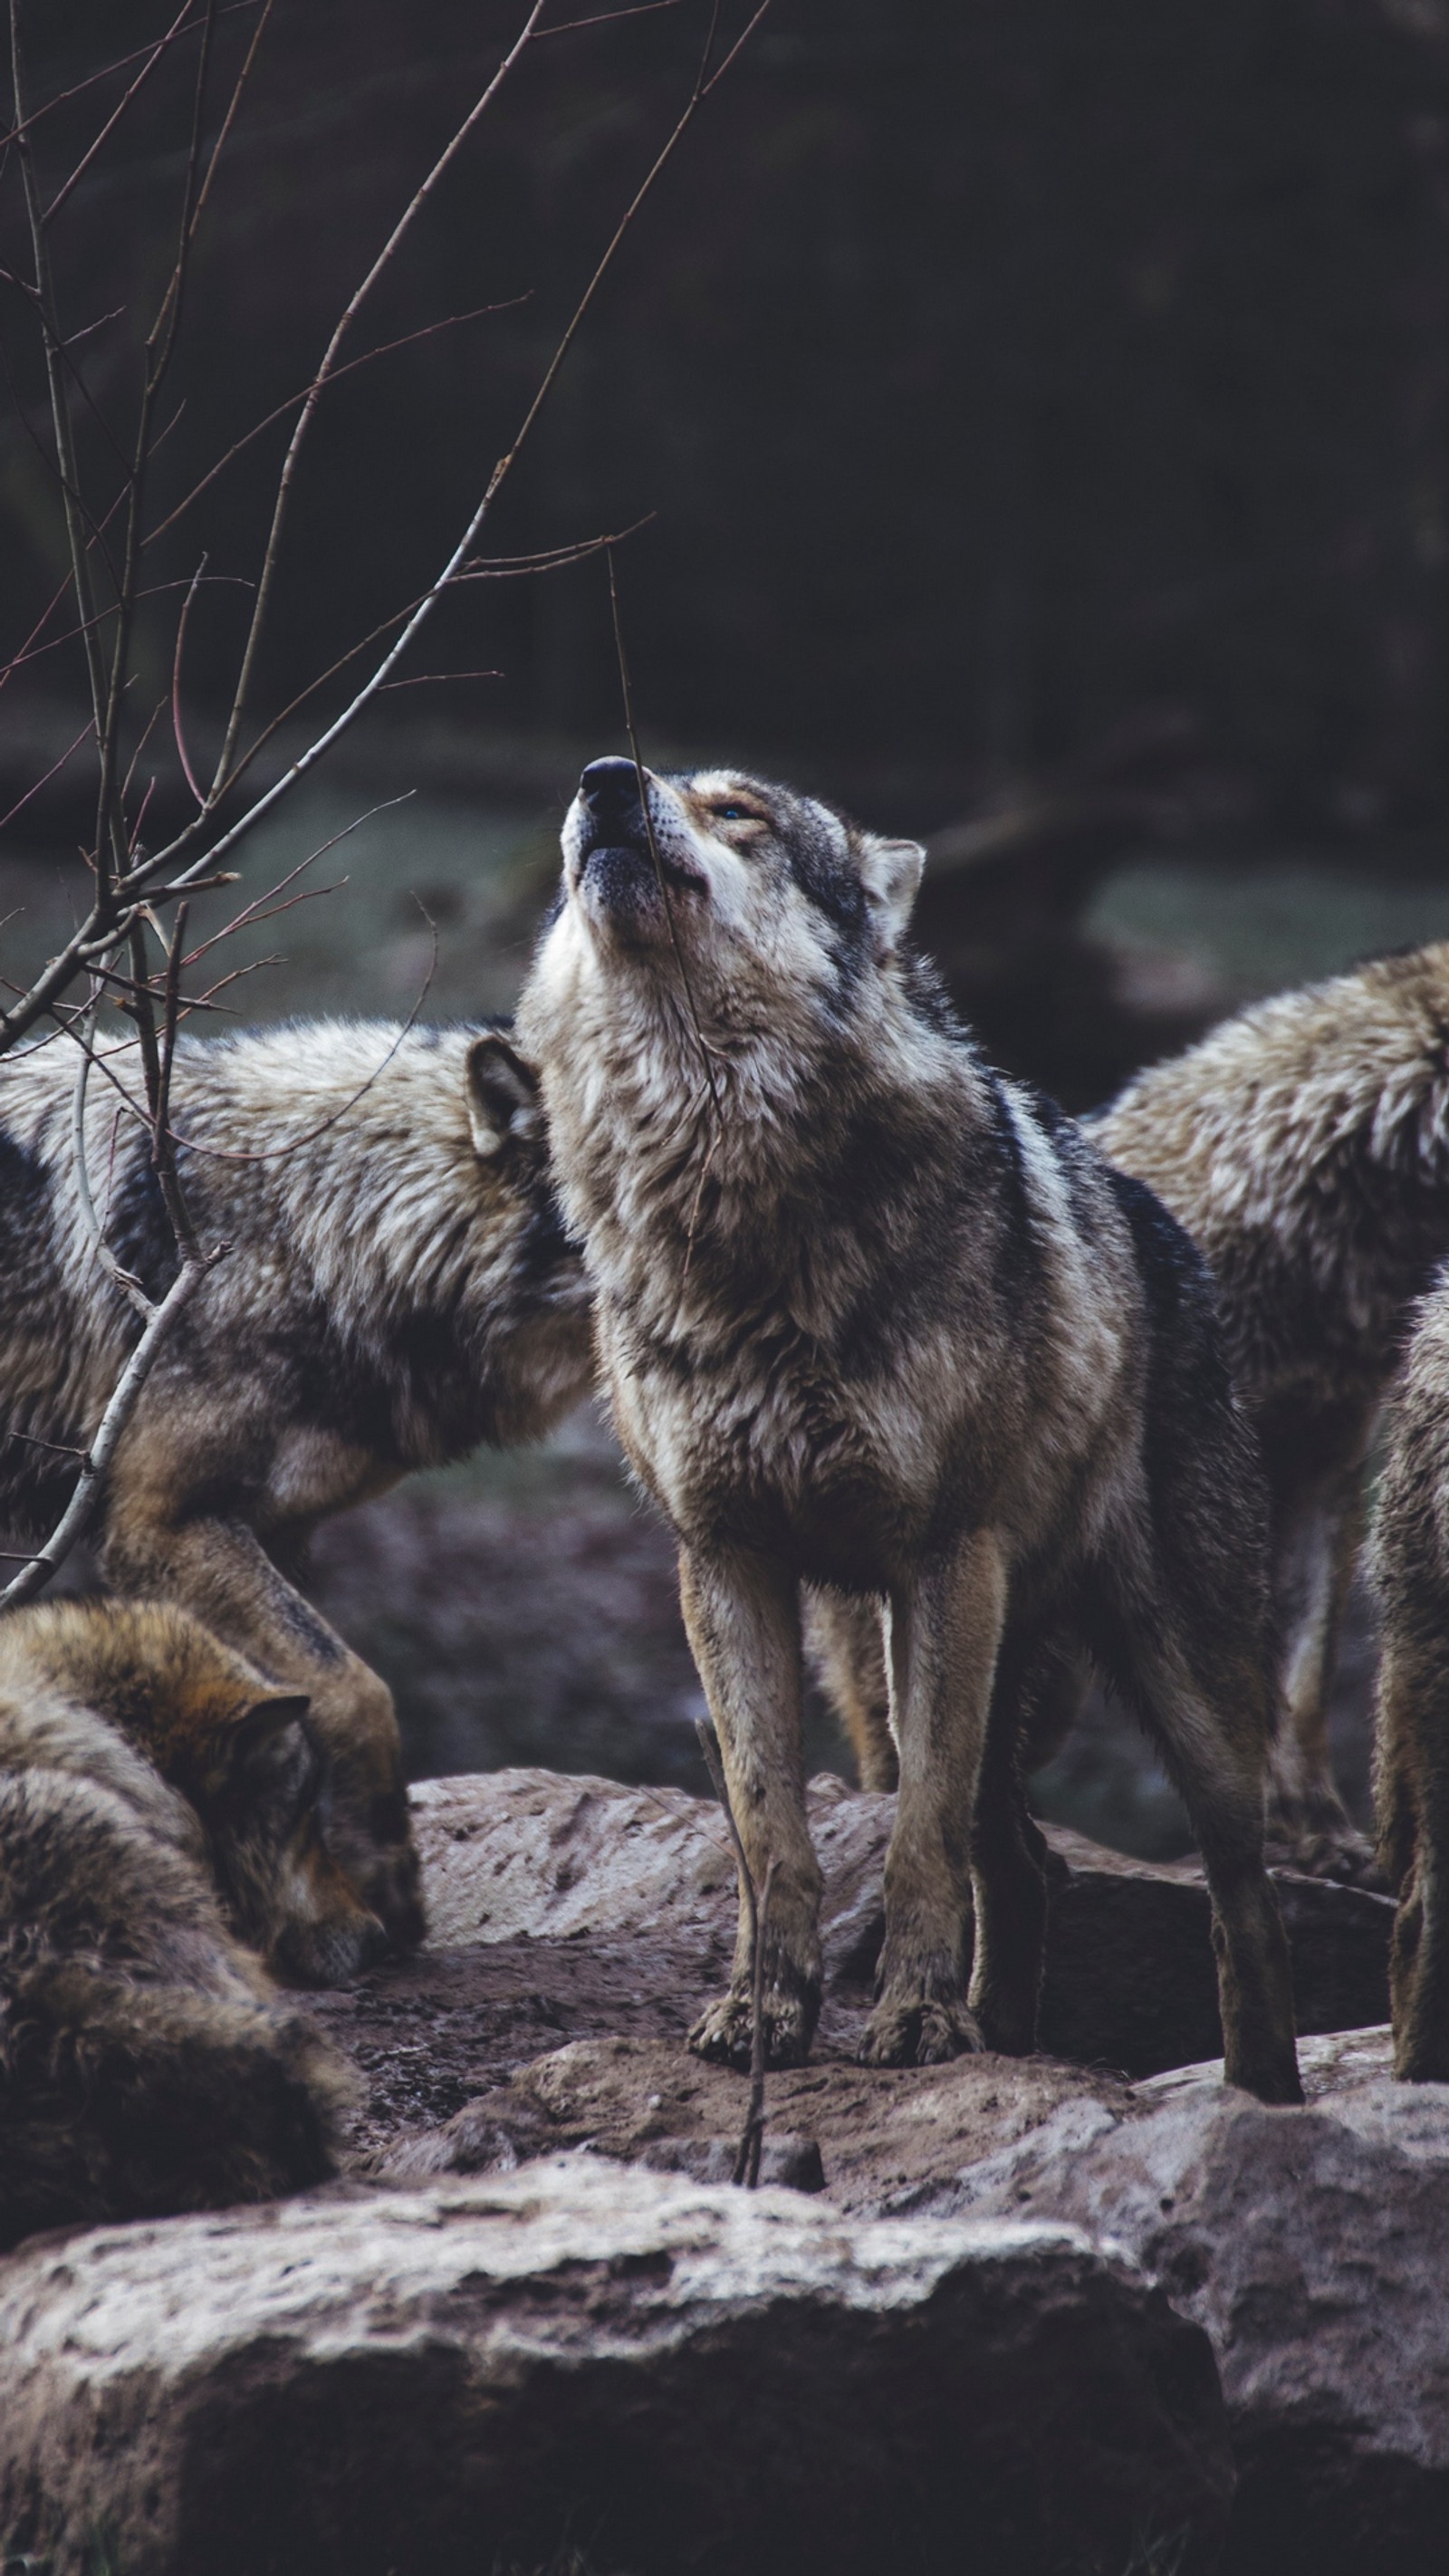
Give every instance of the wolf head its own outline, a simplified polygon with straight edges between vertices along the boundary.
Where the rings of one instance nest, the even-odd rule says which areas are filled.
[[[897,951],[917,892],[924,855],[918,844],[868,833],[826,804],[735,770],[706,770],[680,775],[641,774],[630,760],[608,757],[586,767],[563,831],[565,917],[600,962],[644,975],[687,976],[702,1003],[729,997],[746,1010],[753,990],[777,1012],[793,992],[801,1000],[846,992]]]
[[[307,1721],[307,1697],[271,1682],[186,1612],[166,1604],[101,1601],[48,1604],[15,1615],[9,1636],[34,1671],[119,1728],[197,1811],[222,1899],[241,1938],[263,1952],[276,1972],[297,1984],[328,1985],[344,1981],[384,1952],[387,1940],[378,1919],[358,1900],[329,1851],[323,1832],[328,1791],[325,1763]]]

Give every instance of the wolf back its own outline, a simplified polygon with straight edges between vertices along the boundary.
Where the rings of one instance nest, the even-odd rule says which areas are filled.
[[[478,1444],[537,1438],[590,1384],[589,1291],[555,1210],[535,1082],[501,1032],[330,1021],[179,1043],[171,1091],[179,1173],[203,1248],[225,1248],[160,1354],[113,1460],[98,1527],[103,1572],[119,1592],[180,1601],[271,1677],[302,1689],[333,1769],[331,1830],[340,1861],[400,1947],[421,1937],[422,1921],[391,1696],[286,1578],[316,1520]],[[72,1155],[75,1062],[55,1039],[0,1062],[0,1512],[30,1533],[56,1512],[140,1328],[131,1305],[96,1257]],[[90,1196],[113,1258],[153,1296],[165,1289],[175,1257],[139,1111],[137,1058],[125,1046],[105,1050],[90,1074],[85,1127]]]

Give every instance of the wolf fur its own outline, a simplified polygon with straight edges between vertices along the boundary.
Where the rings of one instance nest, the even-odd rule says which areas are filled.
[[[1372,1563],[1383,1611],[1383,1642],[1375,1705],[1375,1784],[1380,1860],[1399,1902],[1390,1957],[1390,1989],[1396,2075],[1411,2080],[1449,2082],[1449,1277],[1444,1277],[1423,1304],[1387,1414],[1387,1452],[1372,1547]]]
[[[1154,1732],[1192,1813],[1212,1887],[1228,2078],[1272,2100],[1299,2099],[1286,1943],[1261,1856],[1267,1713],[1262,1494],[1253,1444],[1234,1402],[1201,1259],[1145,1188],[1108,1168],[1055,1106],[992,1071],[902,941],[922,860],[915,845],[868,836],[823,805],[733,771],[646,778],[652,842],[631,763],[592,764],[565,823],[563,892],[520,1001],[519,1035],[540,1071],[561,1192],[597,1286],[599,1356],[625,1451],[678,1534],[684,1616],[717,1729],[751,1877],[772,1883],[764,1948],[766,2048],[775,2064],[805,2056],[819,2007],[819,1869],[805,1824],[800,1737],[802,1580],[847,1598],[884,1600],[901,1793],[886,1869],[886,1939],[864,2054],[875,2063],[932,2062],[984,2044],[1018,2054],[1035,2045],[1045,1919],[1044,1847],[1021,1794],[1020,1741],[1063,1647],[1089,1645]],[[691,2034],[699,2052],[746,2065],[752,2043],[749,1932],[743,1908],[732,1985]]]
[[[0,2246],[47,2224],[168,2212],[267,2196],[324,2178],[347,2080],[343,2069],[234,1936],[295,1935],[308,1968],[315,1943],[353,1939],[358,1923],[375,1931],[318,1845],[296,1694],[277,1691],[183,1613],[167,1606],[64,1603],[15,1612],[0,1623]],[[212,1873],[233,1920],[225,1921]]]
[[[592,1375],[588,1291],[553,1204],[534,1077],[500,1031],[324,1021],[178,1045],[171,1094],[180,1175],[202,1244],[228,1246],[164,1346],[115,1455],[97,1526],[103,1574],[118,1593],[180,1602],[274,1681],[303,1692],[330,1768],[328,1834],[339,1862],[398,1948],[421,1938],[423,1921],[391,1693],[304,1600],[291,1578],[316,1520],[477,1445],[537,1438],[586,1390]],[[67,1492],[64,1456],[38,1443],[85,1445],[140,1329],[133,1309],[96,1260],[78,1192],[71,1133],[76,1058],[53,1039],[0,1060],[0,1518],[32,1534],[50,1524]],[[174,1257],[145,1134],[129,1102],[141,1089],[135,1053],[118,1047],[90,1075],[85,1146],[93,1201],[115,1256],[152,1293],[164,1289]]]
[[[1101,1153],[1148,1184],[1193,1236],[1214,1270],[1235,1381],[1256,1422],[1269,1479],[1282,1715],[1271,1759],[1270,1838],[1296,1866],[1359,1876],[1370,1854],[1348,1820],[1332,1774],[1325,1717],[1345,1597],[1361,1543],[1365,1451],[1404,1342],[1412,1307],[1449,1251],[1449,943],[1435,943],[1262,1003],[1228,1021],[1185,1055],[1145,1071],[1088,1127]]]

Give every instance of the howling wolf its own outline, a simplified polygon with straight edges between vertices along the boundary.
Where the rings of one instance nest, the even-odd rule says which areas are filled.
[[[413,1946],[424,1928],[391,1695],[288,1580],[316,1520],[482,1443],[535,1439],[588,1390],[592,1373],[588,1287],[554,1208],[535,1079],[502,1032],[329,1021],[178,1045],[171,1096],[181,1178],[202,1244],[228,1247],[165,1344],[114,1457],[98,1526],[103,1573],[119,1593],[180,1602],[270,1677],[308,1695],[311,1723],[329,1760],[328,1835],[339,1862],[398,1948]],[[90,1437],[139,1330],[133,1309],[96,1259],[71,1145],[75,1062],[52,1040],[0,1060],[0,1520],[34,1533],[57,1515],[66,1491],[63,1451]],[[91,1202],[114,1257],[153,1294],[165,1288],[175,1256],[136,1103],[135,1054],[121,1046],[92,1069],[85,1110]]]
[[[0,1623],[0,2247],[41,2226],[206,2207],[305,2186],[331,2172],[331,2136],[349,2085],[345,2070],[232,1935],[238,1929],[313,1980],[356,1966],[379,1928],[359,1907],[316,1839],[316,1786],[294,1694],[274,1689],[184,1614],[168,1606],[64,1603],[17,1611]]]
[[[824,805],[730,770],[664,778],[615,758],[590,765],[565,823],[563,890],[519,1004],[519,1038],[540,1071],[559,1183],[597,1289],[599,1355],[625,1451],[678,1534],[685,1619],[718,1731],[751,1877],[771,1884],[765,1947],[765,2044],[775,2064],[805,2056],[819,2007],[819,1869],[805,1825],[801,1769],[799,1584],[884,1602],[901,1795],[886,1871],[886,1938],[864,2055],[877,2064],[932,2062],[984,2045],[1020,2054],[1035,2044],[1045,1918],[1043,1846],[1021,1793],[1021,1744],[1062,1655],[1089,1648],[1152,1730],[1192,1815],[1212,1890],[1228,2079],[1274,2101],[1299,2099],[1285,1936],[1261,1857],[1267,1732],[1264,1497],[1253,1444],[1234,1399],[1201,1258],[1146,1188],[1108,1168],[1056,1107],[991,1070],[903,939],[922,864],[917,846],[864,833]],[[732,1985],[691,2034],[699,2052],[747,2064],[752,2039],[749,1941],[743,1910]]]

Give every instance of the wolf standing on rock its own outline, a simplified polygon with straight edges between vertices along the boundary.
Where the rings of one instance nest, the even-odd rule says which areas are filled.
[[[98,1530],[103,1573],[119,1592],[182,1603],[271,1678],[308,1694],[311,1723],[329,1760],[328,1837],[337,1859],[398,1948],[420,1940],[423,1921],[391,1693],[306,1602],[287,1575],[317,1520],[482,1443],[536,1439],[589,1389],[592,1372],[588,1287],[554,1209],[535,1079],[500,1032],[326,1021],[178,1045],[170,1098],[179,1172],[201,1241],[229,1246],[164,1345],[113,1460]],[[34,1533],[55,1519],[68,1489],[64,1451],[89,1439],[137,1333],[134,1312],[98,1262],[78,1187],[72,1140],[75,1057],[53,1040],[0,1061],[0,1520]],[[92,1069],[86,1108],[86,1156],[93,1204],[111,1252],[156,1295],[175,1260],[143,1124],[124,1095],[137,1089],[134,1054],[122,1045]]]
[[[819,2007],[819,1869],[805,1824],[800,1739],[800,1582],[885,1600],[901,1796],[886,1871],[886,1937],[865,2057],[882,2065],[935,2061],[984,2045],[1020,2054],[1035,2044],[1045,1922],[1042,1845],[1020,1788],[1020,1739],[1059,1652],[1084,1641],[1152,1729],[1191,1812],[1212,1887],[1228,2078],[1275,2102],[1299,2099],[1286,1943],[1261,1856],[1267,1722],[1262,1483],[1219,1348],[1208,1281],[1192,1246],[1143,1187],[1109,1171],[1061,1112],[990,1070],[903,939],[922,864],[917,846],[866,835],[824,806],[730,771],[647,781],[617,758],[591,765],[564,827],[564,894],[520,1002],[519,1035],[540,1069],[559,1182],[597,1288],[599,1352],[624,1448],[678,1533],[685,1620],[723,1746],[732,1802],[755,1883],[775,1864],[765,1963],[766,2046],[775,2064],[805,2056]],[[743,1912],[732,1986],[692,2034],[701,2053],[749,2062],[751,1960]],[[975,1896],[970,1995],[963,1964]]]

